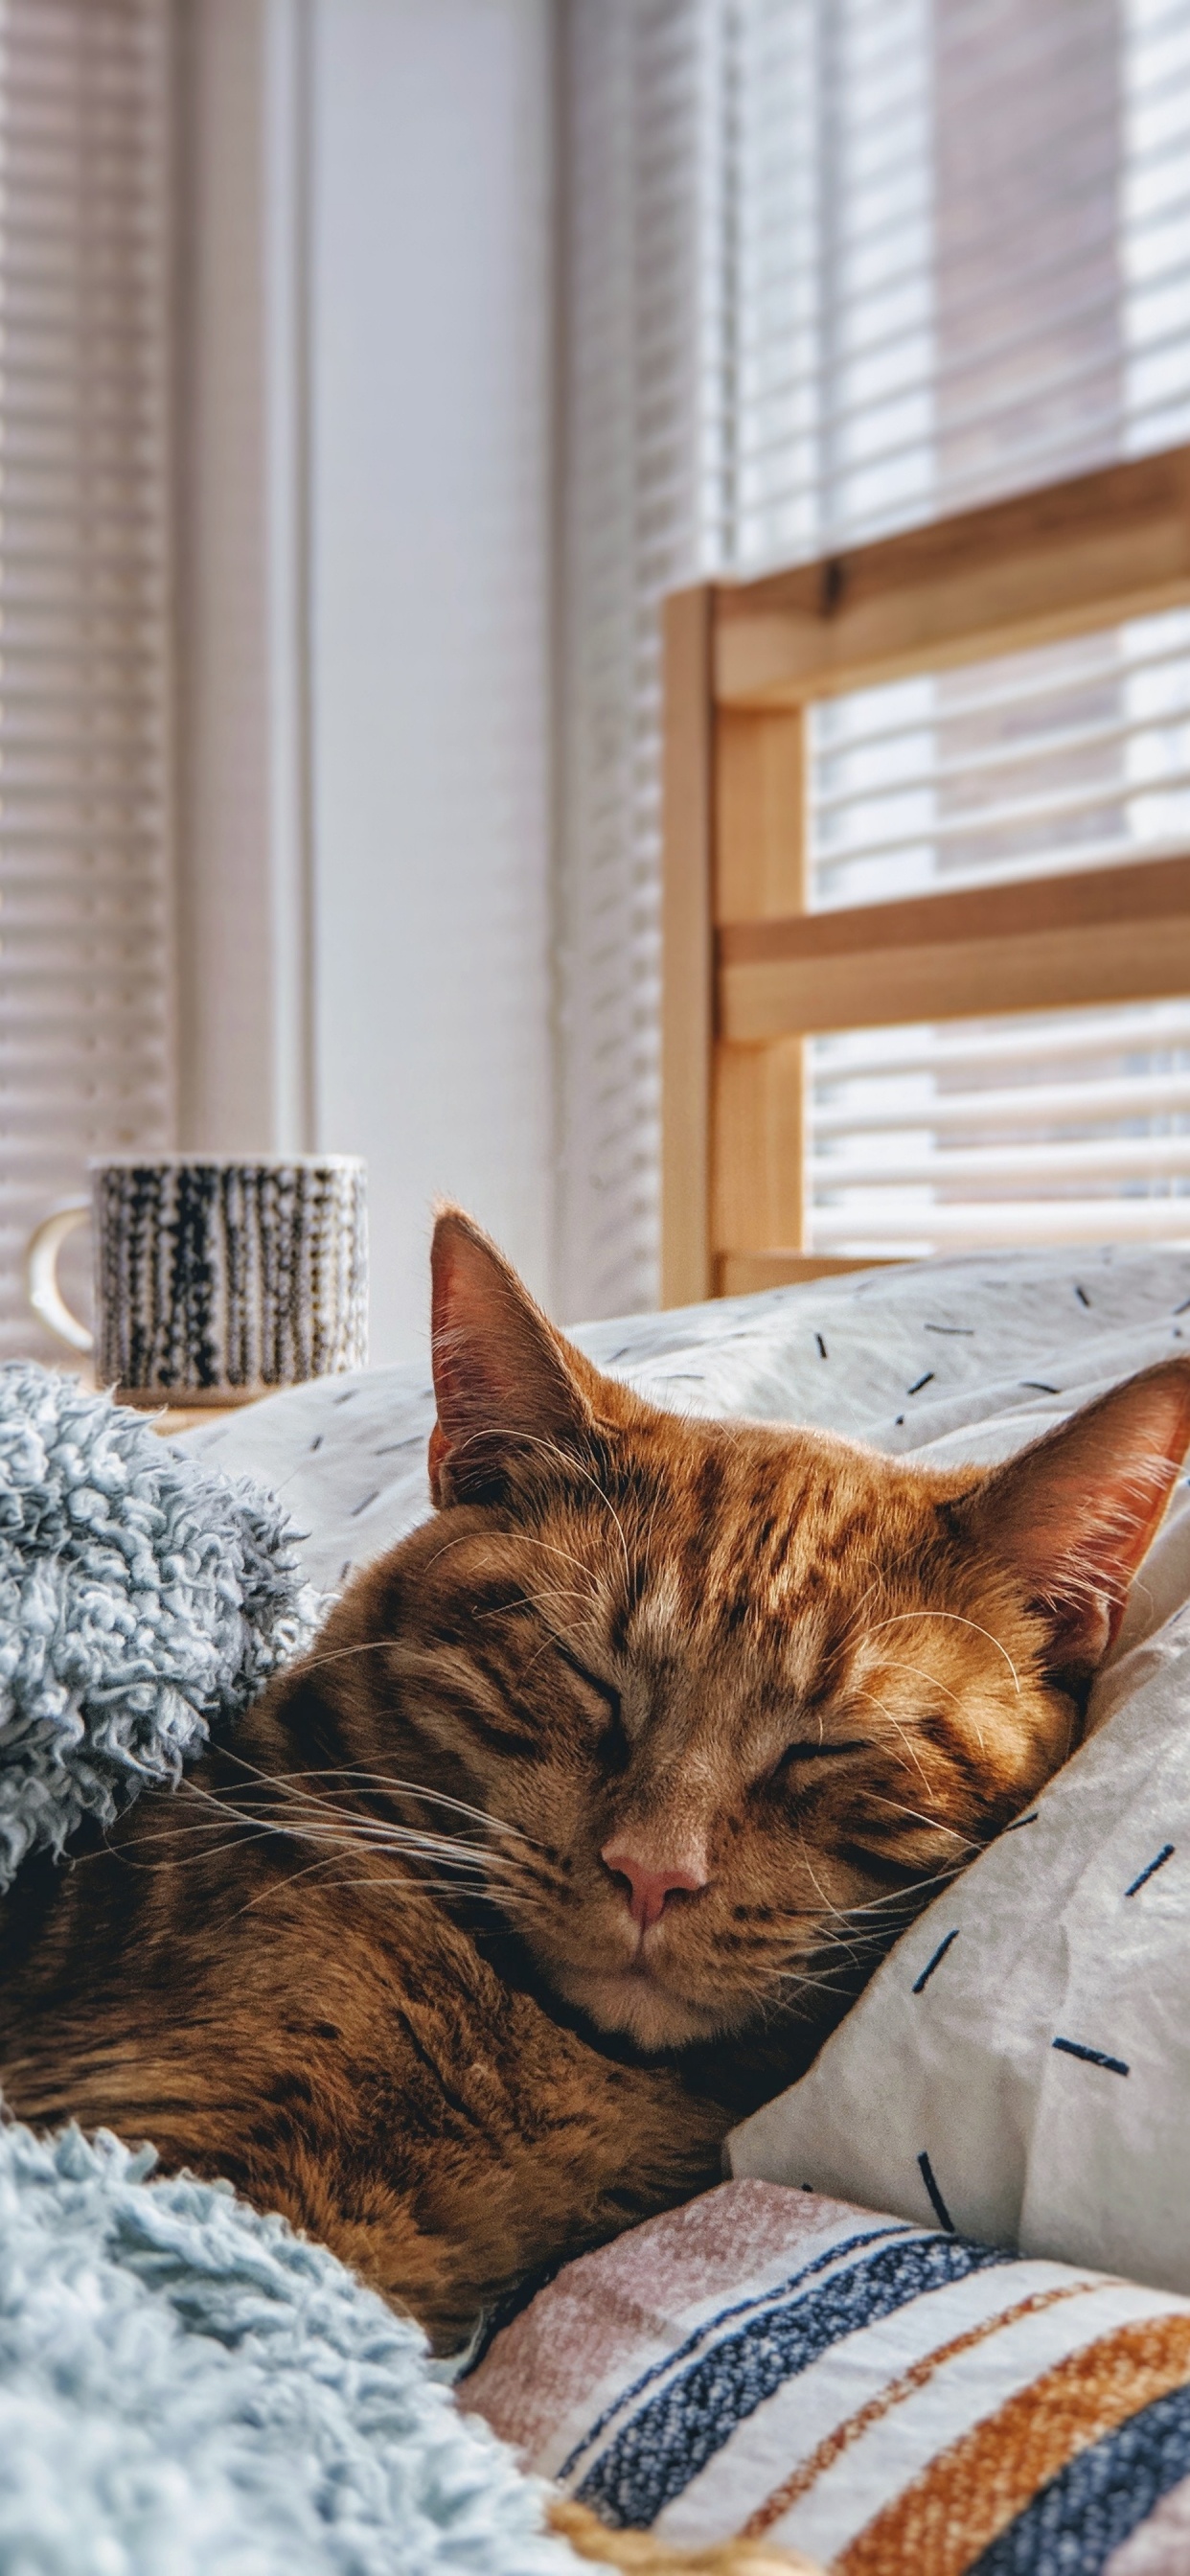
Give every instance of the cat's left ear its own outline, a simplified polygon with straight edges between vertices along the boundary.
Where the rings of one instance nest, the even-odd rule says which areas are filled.
[[[1177,1357],[1150,1368],[1099,1398],[988,1477],[962,1514],[973,1535],[1022,1579],[1032,1605],[1042,1610],[1052,1624],[1054,1673],[1084,1680],[1098,1666],[1116,1634],[1134,1575],[1157,1530],[1190,1439],[1190,1357]]]
[[[593,1421],[593,1408],[582,1386],[583,1361],[555,1331],[496,1246],[462,1210],[450,1208],[437,1217],[432,1248],[432,1356],[438,1417],[429,1443],[429,1473],[434,1504],[495,1501],[507,1492],[519,1466],[579,1445]]]

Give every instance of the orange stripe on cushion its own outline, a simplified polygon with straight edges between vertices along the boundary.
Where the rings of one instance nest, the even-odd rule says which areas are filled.
[[[834,2562],[835,2576],[922,2576],[963,2576],[963,2572],[1073,2457],[1159,2397],[1190,2380],[1190,2317],[1178,2314],[1125,2325],[1073,2354],[948,2448],[859,2534]]]
[[[813,2454],[761,2503],[744,2525],[740,2537],[751,2540],[761,2538],[850,2446],[895,2407],[926,2387],[942,2366],[1025,2317],[1035,2315],[1059,2303],[1094,2293],[1102,2284],[1093,2281],[1036,2292],[995,2315],[987,2318],[925,2355],[825,2437]]]

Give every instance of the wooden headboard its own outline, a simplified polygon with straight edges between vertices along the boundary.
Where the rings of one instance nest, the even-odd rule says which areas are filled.
[[[674,595],[665,606],[662,1300],[669,1305],[857,1266],[808,1251],[803,1183],[804,1039],[817,1031],[1158,998],[1190,992],[1190,857],[1178,855],[820,914],[807,911],[805,792],[806,711],[814,700],[903,675],[1044,644],[1190,601],[1190,447],[1178,447],[741,585],[707,584]]]

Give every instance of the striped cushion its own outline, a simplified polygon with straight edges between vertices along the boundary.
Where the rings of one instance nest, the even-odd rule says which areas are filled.
[[[797,2549],[846,2576],[1095,2576],[1185,2576],[1190,2566],[1190,2301],[1078,2268],[1021,2256],[781,2186],[746,2180],[731,2183],[570,2265],[499,2336],[461,2393],[526,2459],[619,2528],[653,2526],[674,2545],[703,2546],[741,2532]]]

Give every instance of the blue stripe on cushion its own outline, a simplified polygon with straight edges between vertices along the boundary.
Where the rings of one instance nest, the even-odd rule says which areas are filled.
[[[841,2340],[908,2305],[921,2296],[988,2268],[1020,2260],[1014,2253],[944,2236],[932,2236],[881,2247],[801,2299],[769,2302],[648,2402],[617,2436],[578,2487],[579,2498],[615,2528],[649,2526],[762,2403]]]
[[[970,2567],[968,2576],[1081,2576],[1096,2576],[1112,2553],[1148,2516],[1164,2496],[1190,2473],[1190,2388],[1182,2387],[1167,2393],[1074,2457]]]
[[[584,2451],[589,2450],[616,2416],[621,2415],[650,2384],[676,2370],[710,2338],[737,2317],[771,2307],[809,2279],[838,2264],[847,2254],[892,2237],[920,2237],[922,2231],[907,2222],[893,2222],[831,2244],[826,2250],[780,2282],[768,2284],[765,2289],[715,2313],[691,2332],[684,2342],[649,2366],[629,2388],[622,2390],[585,2431],[555,2475],[561,2484],[572,2474]]]

